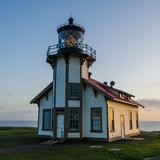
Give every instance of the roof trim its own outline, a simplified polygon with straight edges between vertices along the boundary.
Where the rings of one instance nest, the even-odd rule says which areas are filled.
[[[123,93],[129,96],[134,97],[135,97],[135,96],[131,94],[124,91],[120,90],[119,89],[108,86],[109,87],[113,90],[120,92],[118,93]]]
[[[144,106],[140,104],[139,103],[134,101],[134,103],[125,101],[124,100],[120,100],[116,98],[112,99],[118,102],[123,103],[124,103],[135,106],[139,107],[139,106],[143,108],[144,108]]]
[[[47,93],[53,88],[53,82],[51,82],[47,87],[42,90],[39,94],[30,101],[30,105],[31,104],[35,103],[38,104],[41,98],[42,97]]]

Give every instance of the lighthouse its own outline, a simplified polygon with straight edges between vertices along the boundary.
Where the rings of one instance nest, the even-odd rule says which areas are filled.
[[[134,100],[134,96],[131,94],[114,87],[115,82],[111,80],[110,85],[105,81],[101,82],[90,77],[89,69],[96,60],[96,51],[87,44],[84,44],[84,40],[85,28],[81,25],[75,23],[73,18],[69,17],[68,23],[60,25],[57,29],[58,37],[57,44],[48,46],[46,60],[53,70],[53,81],[47,86],[35,97],[30,102],[38,104],[38,136],[48,136],[55,140],[81,139],[79,140],[86,139],[106,141],[110,142],[111,141],[117,140],[122,138],[134,136],[140,134],[138,108],[143,106]],[[106,78],[108,76],[105,70]]]
[[[75,133],[78,137],[82,137],[82,100],[83,102],[82,93],[82,77],[88,80],[89,76],[89,68],[96,59],[96,51],[92,48],[86,44],[83,44],[85,29],[83,26],[74,23],[74,19],[72,17],[68,19],[68,23],[61,25],[57,28],[58,38],[58,44],[49,46],[47,53],[47,61],[51,66],[53,70],[53,103],[54,101],[52,115],[53,121],[53,130],[56,130],[56,132],[53,132],[53,136],[59,138],[63,138],[61,137],[67,138],[69,134]],[[72,121],[69,117],[73,117],[73,123]]]

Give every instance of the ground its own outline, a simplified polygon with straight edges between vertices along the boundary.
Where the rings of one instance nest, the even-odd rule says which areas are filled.
[[[0,160],[39,160],[97,160],[143,160],[143,158],[156,156],[160,156],[160,132],[142,132],[141,137],[145,137],[143,141],[126,140],[121,141],[117,141],[112,143],[96,142],[62,143],[52,145],[48,145],[40,144],[44,141],[48,139],[42,138],[37,137],[35,128],[0,128]],[[99,148],[95,148],[96,145]]]

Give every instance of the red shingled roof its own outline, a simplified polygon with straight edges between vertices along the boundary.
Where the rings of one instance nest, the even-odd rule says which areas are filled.
[[[145,107],[143,106],[131,98],[135,96],[133,95],[123,91],[109,86],[96,80],[92,79],[84,79],[83,77],[82,81],[87,84],[90,85],[90,86],[104,94],[105,94],[106,97],[112,100],[120,101],[121,102],[128,103],[132,105],[140,106]],[[123,93],[123,97],[121,96]]]

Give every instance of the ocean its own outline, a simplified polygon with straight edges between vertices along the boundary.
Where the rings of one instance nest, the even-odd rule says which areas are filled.
[[[140,130],[143,131],[160,131],[160,121],[140,121]]]
[[[37,126],[37,121],[0,121],[0,127],[32,127],[36,128]]]
[[[0,127],[35,127],[36,129],[37,125],[37,121],[0,121]],[[160,131],[160,121],[140,121],[140,130],[143,131]]]

